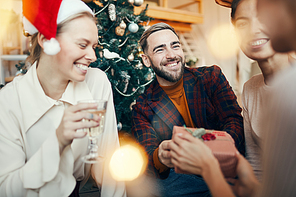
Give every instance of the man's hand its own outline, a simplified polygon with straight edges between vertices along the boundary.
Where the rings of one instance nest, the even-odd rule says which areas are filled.
[[[163,140],[159,146],[158,153],[159,161],[166,166],[170,168],[173,168],[174,167],[172,163],[171,162],[171,157],[169,143],[170,145],[171,140],[164,140],[164,142]]]

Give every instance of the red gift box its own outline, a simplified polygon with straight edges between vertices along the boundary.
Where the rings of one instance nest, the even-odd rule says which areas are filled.
[[[224,175],[224,177],[229,178],[234,178],[236,175],[236,168],[238,160],[237,159],[236,155],[237,150],[233,139],[227,132],[221,131],[209,130],[205,130],[206,133],[210,133],[216,137],[217,138],[213,140],[205,140],[204,142],[212,151],[214,155],[217,159],[220,165],[221,170]],[[177,133],[188,133],[187,129],[191,130],[193,132],[197,129],[195,128],[187,128],[180,126],[174,126],[173,130],[173,134],[172,138],[173,140]],[[183,172],[179,169],[178,168],[178,172],[182,173],[186,173],[187,172]],[[209,139],[209,137],[204,138]]]

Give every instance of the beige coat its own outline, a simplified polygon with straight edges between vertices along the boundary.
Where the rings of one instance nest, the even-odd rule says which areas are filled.
[[[99,154],[107,159],[119,146],[118,136],[113,101],[111,85],[106,76],[101,70],[92,68],[88,70],[85,81],[78,83],[70,82],[60,100],[54,100],[46,96],[38,80],[36,72],[36,63],[29,70],[26,75],[15,78],[14,81],[6,85],[0,92],[0,197],[11,196],[51,196],[67,197],[73,190],[77,180],[82,181],[88,178],[91,166],[82,162],[81,157],[87,153],[88,138],[79,139],[75,139],[72,144],[65,148],[61,156],[59,153],[59,148],[57,138],[55,132],[60,123],[65,107],[76,104],[78,100],[91,99],[104,99],[108,101],[105,130],[99,141]],[[93,166],[92,169],[98,184],[101,184],[101,196],[125,196],[125,188],[123,183],[114,181],[110,175],[107,164],[101,163]]]

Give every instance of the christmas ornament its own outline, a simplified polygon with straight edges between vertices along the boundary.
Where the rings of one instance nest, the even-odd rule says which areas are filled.
[[[131,77],[130,74],[129,76],[127,71],[122,71],[120,74],[120,75],[123,79],[123,81],[121,82],[123,82],[125,86],[124,85],[123,93],[126,93],[128,87],[129,81]]]
[[[137,6],[141,6],[143,4],[143,0],[134,0],[134,5]]]
[[[129,62],[130,61],[133,61],[134,60],[134,56],[132,52],[128,57]]]
[[[143,65],[140,61],[136,66],[136,68],[141,69],[143,68]]]
[[[118,132],[119,131],[122,129],[122,123],[120,121],[117,125]]]
[[[116,27],[115,30],[116,35],[121,36],[123,36],[126,28],[126,25],[124,21],[122,20],[119,26]]]
[[[134,3],[134,0],[128,0],[129,3],[132,4]]]
[[[126,27],[126,23],[122,20],[119,26],[121,27],[119,28],[125,29]]]
[[[117,20],[116,19],[116,10],[115,12],[116,9],[114,4],[109,4],[108,11],[110,20],[113,21]]]
[[[115,34],[119,36],[123,36],[125,31],[124,29],[120,28],[120,26],[117,26],[115,29]]]
[[[126,60],[125,59],[119,56],[120,55],[114,52],[111,52],[107,49],[103,49],[103,54],[106,59],[111,59],[118,58],[122,60]]]
[[[138,31],[139,27],[136,23],[132,22],[131,22],[128,27],[128,30],[133,33],[136,33]]]

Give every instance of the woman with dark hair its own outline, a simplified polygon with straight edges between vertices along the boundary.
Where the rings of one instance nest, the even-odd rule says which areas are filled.
[[[289,57],[288,53],[278,53],[273,50],[268,36],[265,32],[265,26],[258,21],[256,6],[257,0],[233,0],[231,7],[232,8],[231,15],[231,20],[234,26],[240,48],[247,57],[256,61],[262,73],[256,75],[246,82],[243,89],[242,98],[244,125],[244,129],[246,144],[246,157],[253,168],[255,175],[260,181],[262,177],[261,151],[262,149],[263,130],[265,127],[263,120],[263,111],[265,100],[264,95],[271,91],[270,83],[276,74],[283,69],[290,66]]]

